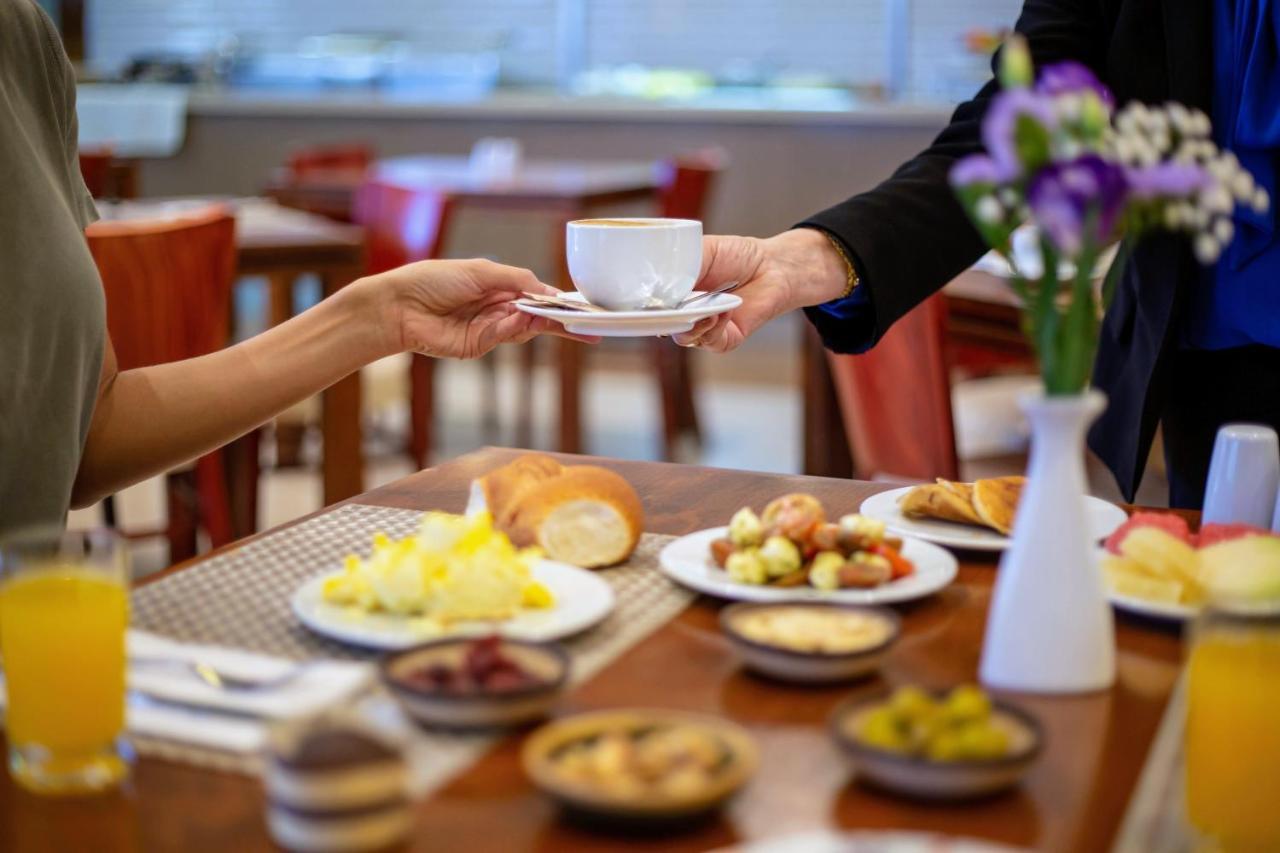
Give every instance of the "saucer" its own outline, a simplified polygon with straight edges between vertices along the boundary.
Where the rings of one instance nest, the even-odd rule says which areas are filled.
[[[742,304],[741,298],[733,294],[718,294],[704,298],[686,308],[598,312],[588,313],[546,306],[517,303],[518,310],[560,322],[571,334],[607,337],[639,337],[671,335],[689,331],[697,321],[735,309]],[[563,299],[580,302],[587,302],[577,291],[562,294]]]

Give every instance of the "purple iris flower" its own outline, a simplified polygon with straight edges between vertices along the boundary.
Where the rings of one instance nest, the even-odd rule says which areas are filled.
[[[1028,186],[1027,199],[1033,218],[1063,256],[1074,257],[1078,255],[1086,239],[1100,245],[1110,237],[1127,199],[1128,184],[1121,168],[1091,153],[1069,162],[1049,165],[1035,175]],[[1085,233],[1086,221],[1091,216],[1096,216],[1093,233]]]
[[[1036,93],[1051,96],[1074,93],[1084,90],[1090,90],[1097,94],[1101,101],[1109,108],[1114,106],[1114,98],[1109,89],[1101,83],[1092,71],[1082,64],[1074,61],[1063,61],[1043,68],[1040,72],[1035,88]]]
[[[1001,171],[1010,175],[1020,174],[1023,166],[1018,157],[1015,139],[1015,130],[1019,116],[1027,116],[1052,133],[1056,125],[1051,98],[1022,88],[1005,90],[995,96],[982,123],[982,138],[986,149]]]
[[[1150,166],[1125,168],[1125,177],[1129,185],[1132,196],[1145,201],[1161,198],[1190,196],[1212,186],[1213,180],[1203,168],[1189,163],[1163,162]]]
[[[984,154],[975,154],[963,158],[955,163],[949,174],[950,183],[957,187],[965,187],[976,184],[986,184],[991,185],[998,184],[1013,177],[1007,170],[1002,168],[995,160]]]

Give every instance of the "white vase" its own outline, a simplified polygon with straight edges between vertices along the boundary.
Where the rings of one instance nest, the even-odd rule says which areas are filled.
[[[1021,497],[1010,547],[1001,559],[987,623],[980,672],[982,682],[991,687],[1019,691],[1054,693],[1074,693],[1106,689],[1115,678],[1114,627],[1098,560],[1097,543],[1090,534],[1085,505],[1084,435],[1089,425],[1102,412],[1106,402],[1104,394],[1092,390],[1080,395],[1063,396],[1027,395],[1018,402],[1030,420],[1032,435],[1028,480]]]

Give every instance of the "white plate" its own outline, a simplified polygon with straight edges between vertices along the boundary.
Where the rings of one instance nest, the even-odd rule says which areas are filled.
[[[896,534],[915,537],[944,546],[974,551],[1004,551],[1010,546],[1011,538],[990,529],[937,520],[908,518],[899,509],[899,499],[914,487],[908,486],[872,495],[864,501],[859,510],[862,515],[881,520]],[[1089,527],[1095,540],[1102,541],[1128,519],[1127,513],[1116,505],[1095,497],[1086,496],[1086,507]]]
[[[846,589],[826,591],[807,586],[781,588],[772,586],[744,584],[734,580],[710,558],[709,548],[712,541],[727,535],[728,527],[719,527],[687,535],[668,544],[659,555],[662,572],[678,583],[711,596],[730,600],[769,602],[820,601],[848,604],[882,604],[917,599],[933,593],[949,584],[957,574],[957,561],[952,555],[937,546],[917,540],[905,539],[902,554],[915,564],[916,572],[908,577],[893,581],[873,589]]]
[[[429,640],[451,637],[484,635],[495,632],[510,638],[540,641],[555,640],[578,633],[598,623],[608,615],[614,606],[614,593],[608,583],[592,572],[562,563],[541,560],[531,569],[534,579],[546,585],[556,599],[555,607],[543,610],[524,610],[512,619],[499,622],[458,622],[444,633],[418,623],[411,617],[381,613],[367,613],[356,608],[328,603],[322,598],[322,585],[333,573],[309,579],[295,593],[291,601],[294,614],[310,630],[335,640],[368,648],[395,650],[407,648]]]
[[[561,322],[570,333],[608,337],[638,337],[668,335],[689,331],[697,321],[735,309],[742,304],[741,298],[733,294],[718,294],[700,300],[690,307],[681,309],[659,309],[587,313],[553,307],[517,303],[517,310]],[[587,301],[580,293],[575,291],[559,294],[563,299],[581,302]]]

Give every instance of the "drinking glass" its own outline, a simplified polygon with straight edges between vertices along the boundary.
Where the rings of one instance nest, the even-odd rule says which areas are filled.
[[[125,645],[128,605],[124,556],[115,536],[107,531],[71,532],[44,529],[25,531],[0,540],[0,656],[7,688],[6,721],[11,776],[26,789],[43,794],[82,793],[113,788],[128,772],[128,751],[122,736],[124,727],[126,654]]]
[[[1252,608],[1218,604],[1205,609],[1195,628],[1188,670],[1186,735],[1186,805],[1191,824],[1205,837],[1206,849],[1228,851],[1280,850],[1280,811],[1276,799],[1280,784],[1280,721],[1276,718],[1280,702],[1280,607]]]

